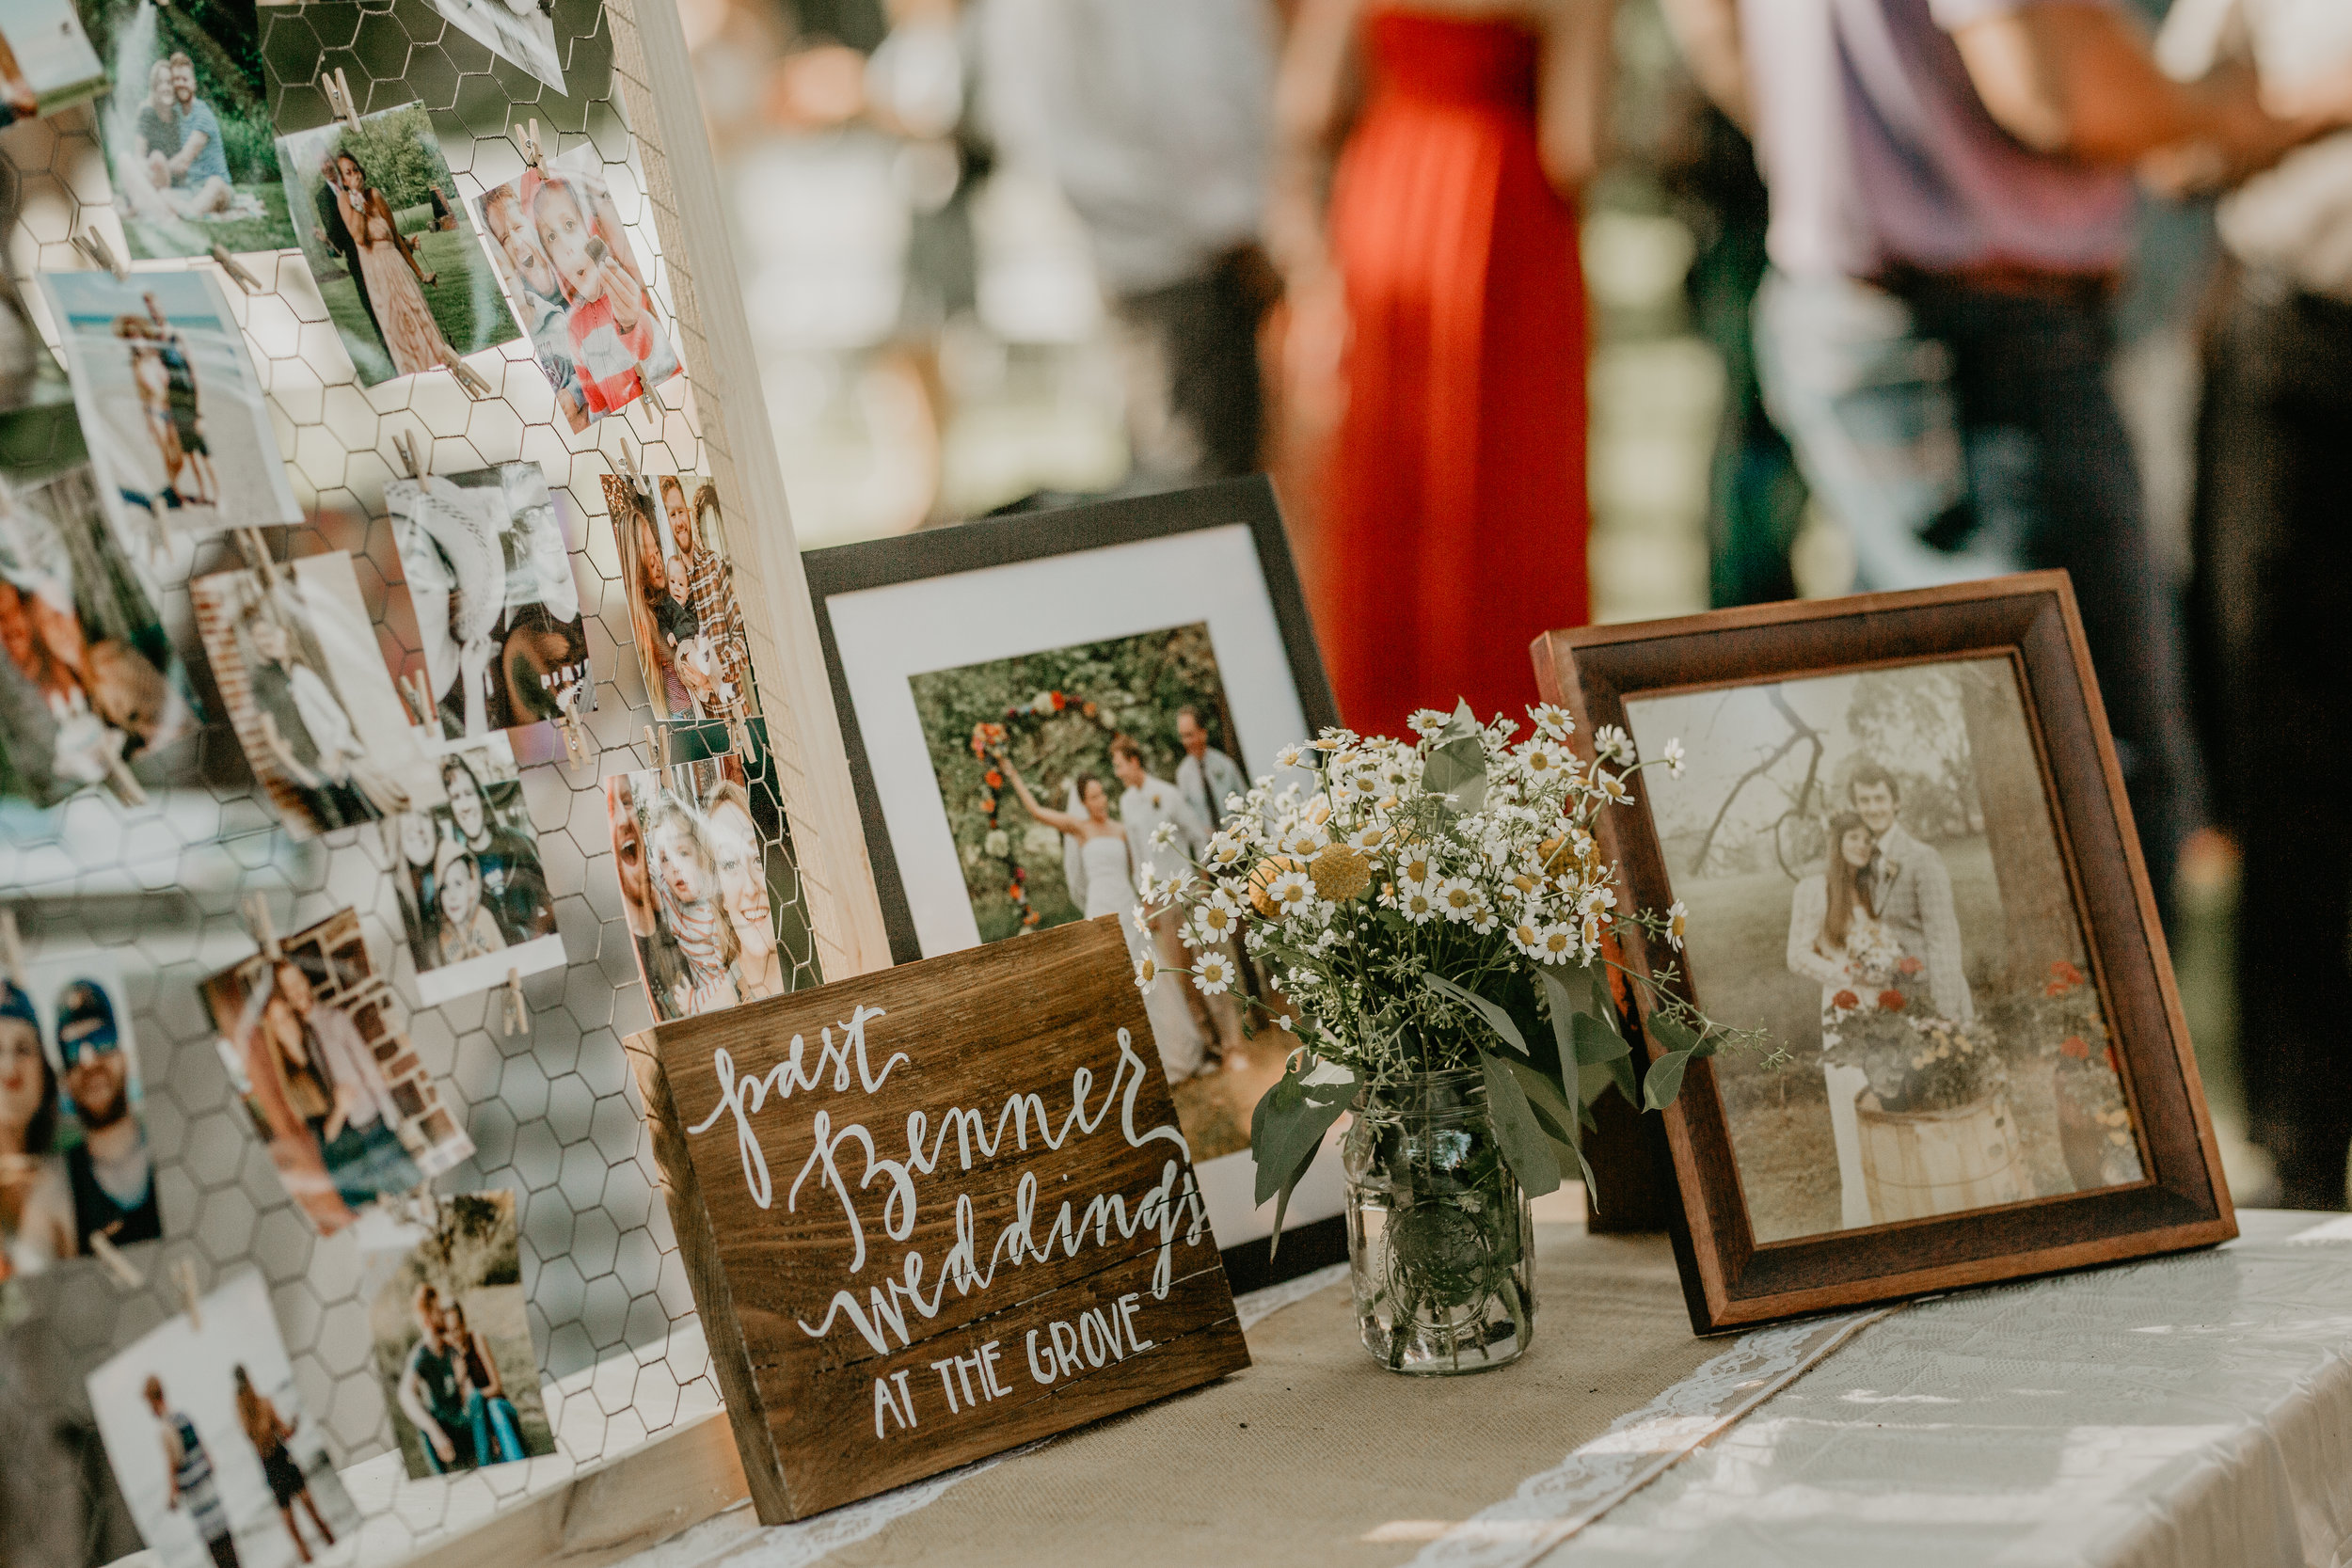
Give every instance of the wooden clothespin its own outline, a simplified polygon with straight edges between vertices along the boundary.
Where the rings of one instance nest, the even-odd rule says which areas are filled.
[[[519,968],[510,968],[503,992],[506,1009],[502,1031],[506,1036],[531,1032],[531,1025],[527,1004],[522,990]]]
[[[495,396],[495,389],[487,380],[467,364],[448,343],[442,341],[437,345],[437,355],[445,368],[472,400],[479,401]]]
[[[90,1252],[120,1286],[127,1290],[144,1289],[146,1279],[102,1229],[91,1232],[88,1241]]]
[[[172,1275],[192,1326],[200,1335],[204,1328],[200,1307],[200,1298],[196,1269],[192,1260],[183,1257],[173,1266]]]
[[[266,895],[258,890],[246,895],[244,904],[247,925],[262,956],[273,964],[282,959],[282,951],[273,926]]]
[[[428,679],[422,671],[412,671],[396,681],[397,689],[420,723],[429,728],[437,726],[438,720]]]
[[[654,387],[641,381],[641,402],[647,406],[649,414],[656,423],[658,429],[662,419],[666,417],[667,409]]]
[[[320,78],[333,114],[354,131],[359,130],[359,118],[344,70],[339,67],[332,74]]]
[[[117,754],[108,758],[108,785],[119,800],[128,805],[142,806],[148,803],[149,797],[130,770],[128,764],[122,756]]]
[[[543,150],[539,139],[537,120],[533,118],[529,120],[527,125],[517,124],[513,129],[513,135],[527,166],[537,169],[543,166]]]
[[[625,432],[618,438],[618,467],[635,491],[650,494],[650,487]]]
[[[16,911],[13,906],[0,906],[0,978],[20,990],[28,991],[27,972]]]
[[[131,276],[127,265],[114,254],[101,231],[92,227],[73,236],[72,244],[94,265],[112,274],[118,280],[127,281]]]
[[[431,443],[425,436],[397,430],[392,436],[393,447],[409,478],[421,480],[430,475]]]
[[[274,595],[279,586],[278,565],[259,528],[248,527],[237,530],[236,536],[240,546],[262,579],[265,589]]]
[[[257,277],[248,270],[222,245],[216,242],[211,247],[211,259],[249,294],[259,294],[268,292]]]
[[[576,766],[594,755],[592,740],[579,708],[582,691],[589,677],[585,661],[579,665],[567,665],[540,676],[542,685],[558,712],[553,722],[565,747],[567,766]]]
[[[660,726],[649,724],[644,727],[644,743],[653,766],[665,768],[669,766],[666,731]]]

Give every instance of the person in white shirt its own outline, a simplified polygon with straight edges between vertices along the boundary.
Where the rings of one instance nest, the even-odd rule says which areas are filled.
[[[1139,883],[1147,869],[1155,881],[1179,876],[1204,850],[1208,831],[1176,784],[1150,774],[1139,743],[1122,734],[1113,739],[1110,750],[1114,774],[1124,788],[1119,807]],[[1160,910],[1150,922],[1150,932],[1159,961],[1171,968],[1190,968],[1193,958],[1181,938],[1182,913],[1172,906]],[[1189,983],[1183,988],[1187,1006],[1211,1050],[1221,1057],[1223,1037],[1202,994]],[[1166,844],[1154,843],[1157,831],[1164,823],[1174,825],[1174,833]]]
[[[981,9],[981,77],[993,132],[1007,163],[1048,174],[1087,230],[1127,371],[1130,435],[1137,481],[1146,485],[1234,478],[1259,469],[1263,404],[1256,345],[1258,325],[1279,290],[1260,241],[1274,107],[1273,75],[1279,7],[1266,0],[993,0]]]
[[[1179,764],[1174,781],[1198,821],[1213,832],[1222,823],[1228,799],[1248,792],[1248,782],[1242,768],[1230,754],[1210,745],[1208,733],[1197,709],[1188,705],[1179,709],[1176,718],[1176,735],[1186,754]]]

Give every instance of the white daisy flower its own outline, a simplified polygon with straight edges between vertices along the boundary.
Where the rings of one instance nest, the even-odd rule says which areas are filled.
[[[1424,737],[1434,736],[1444,729],[1450,721],[1451,716],[1443,711],[1431,708],[1423,708],[1416,711],[1409,716],[1407,722],[1409,727],[1415,734]]]
[[[1682,950],[1687,933],[1689,912],[1683,900],[1677,899],[1670,906],[1667,912],[1666,935],[1670,944],[1677,952]]]
[[[1411,886],[1400,890],[1394,906],[1409,921],[1416,925],[1426,924],[1437,916],[1438,909],[1435,891],[1423,886]]]
[[[1164,848],[1173,844],[1177,836],[1178,829],[1176,822],[1171,819],[1163,821],[1151,832],[1150,842],[1153,847]]]
[[[1309,875],[1303,869],[1284,872],[1272,879],[1265,888],[1266,900],[1275,908],[1279,919],[1305,911],[1313,901],[1313,888]]]
[[[1594,733],[1594,745],[1597,755],[1621,764],[1631,760],[1634,754],[1631,737],[1622,727],[1614,725],[1602,725]]]
[[[1563,708],[1548,703],[1538,705],[1528,711],[1538,733],[1555,740],[1572,733],[1575,727],[1572,717]]]
[[[1537,739],[1527,744],[1521,751],[1521,762],[1530,777],[1547,781],[1560,776],[1565,756],[1560,747],[1545,739]]]
[[[1630,792],[1625,784],[1622,777],[1596,768],[1593,775],[1593,783],[1597,790],[1613,803],[1622,804],[1630,800]]]
[[[1235,977],[1235,970],[1232,960],[1221,954],[1203,954],[1197,962],[1193,974],[1193,982],[1197,990],[1207,995],[1219,995],[1231,989]]]
[[[1161,971],[1157,959],[1150,955],[1136,959],[1134,967],[1135,981],[1139,990],[1149,993],[1160,976]]]
[[[1303,744],[1293,744],[1283,747],[1277,754],[1275,760],[1277,768],[1287,769],[1299,767],[1306,754],[1307,749]]]
[[[1449,920],[1457,923],[1468,921],[1478,912],[1484,902],[1475,885],[1466,878],[1453,877],[1441,881],[1434,891],[1438,910]]]
[[[1576,932],[1567,925],[1556,923],[1544,927],[1537,944],[1537,954],[1542,960],[1549,963],[1565,962],[1576,954],[1578,944]]]
[[[1666,741],[1661,752],[1661,758],[1665,765],[1670,777],[1679,778],[1685,770],[1687,762],[1685,750],[1678,736]]]

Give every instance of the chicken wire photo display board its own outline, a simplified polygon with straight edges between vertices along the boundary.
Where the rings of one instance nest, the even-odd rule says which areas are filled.
[[[350,550],[386,661],[400,675],[423,667],[382,490],[403,472],[393,436],[419,439],[437,473],[534,461],[567,499],[596,695],[591,759],[570,766],[550,725],[512,734],[564,947],[564,966],[522,980],[532,1031],[501,1034],[502,990],[420,1007],[384,835],[363,827],[296,844],[278,825],[199,671],[213,723],[139,768],[144,805],[89,791],[50,811],[0,801],[0,896],[17,909],[33,961],[102,950],[120,963],[139,1042],[166,1240],[127,1254],[147,1283],[132,1290],[86,1259],[24,1282],[31,1315],[0,1340],[0,1406],[63,1418],[63,1447],[25,1450],[7,1494],[47,1497],[50,1519],[0,1516],[28,1560],[103,1560],[137,1546],[108,1510],[107,1483],[71,1441],[88,1420],[82,1376],[179,1307],[168,1278],[184,1259],[205,1290],[239,1268],[259,1269],[291,1352],[303,1408],[317,1415],[365,1518],[357,1560],[597,1560],[674,1531],[741,1497],[741,1484],[621,1041],[650,1024],[613,870],[601,777],[649,766],[648,706],[633,652],[601,480],[632,461],[648,471],[713,474],[727,503],[768,748],[760,758],[786,805],[795,863],[784,952],[795,987],[880,965],[884,948],[787,521],[741,318],[675,14],[626,0],[554,0],[569,96],[493,55],[423,0],[342,0],[259,10],[278,131],[300,130],[330,118],[320,76],[343,70],[361,115],[421,100],[465,202],[523,171],[511,127],[534,119],[546,156],[593,150],[688,371],[645,404],[572,434],[523,336],[470,358],[493,391],[476,401],[444,372],[361,386],[298,251],[245,255],[262,291],[224,288],[262,385],[305,524],[269,533],[278,557]],[[257,891],[282,932],[354,907],[373,960],[391,978],[412,1041],[477,1146],[438,1191],[512,1190],[520,1211],[522,1275],[557,1454],[447,1479],[406,1481],[371,1356],[367,1301],[383,1266],[347,1234],[320,1239],[287,1198],[215,1052],[197,981],[254,950],[240,899]],[[81,108],[0,133],[0,210],[11,278],[86,265],[71,240],[93,230],[124,254],[90,109]],[[162,616],[183,652],[197,647],[186,579],[164,584]],[[244,564],[226,537],[199,546],[190,578]],[[16,441],[71,440],[72,421],[19,421]],[[692,137],[675,158],[660,148],[662,129]]]

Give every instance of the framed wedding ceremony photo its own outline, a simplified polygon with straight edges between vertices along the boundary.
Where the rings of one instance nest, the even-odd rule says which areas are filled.
[[[1687,745],[1687,764],[1643,772],[1632,801],[1605,819],[1635,908],[1686,911],[1681,953],[1639,951],[1658,940],[1621,927],[1633,968],[1661,969],[1698,1010],[1731,1031],[1763,1031],[1764,1044],[1696,1057],[1662,1128],[1678,1192],[1675,1238],[1693,1328],[1702,1333],[2219,1243],[2237,1230],[2166,946],[2068,578],[2053,571],[1907,593],[1757,607],[1674,620],[1553,632],[1534,646],[1544,694],[1570,710],[1583,738],[1613,726],[1644,759]]]
[[[1258,479],[1040,512],[809,552],[804,561],[895,960],[905,963],[1107,914],[1120,915],[1132,953],[1187,967],[1193,958],[1174,926],[1134,927],[1138,872],[1168,873],[1202,846],[1250,780],[1278,772],[1279,752],[1339,722],[1271,486]],[[1248,1139],[1256,1101],[1282,1073],[1283,1041],[1250,1000],[1265,993],[1253,971],[1233,992],[1205,997],[1183,975],[1164,974],[1145,999],[1159,1055],[1237,1290],[1263,1275],[1273,1211],[1254,1205]],[[1288,1210],[1279,1259],[1286,1275],[1343,1255],[1337,1159],[1326,1159],[1301,1186]],[[1171,844],[1152,842],[1163,822],[1175,825]]]

